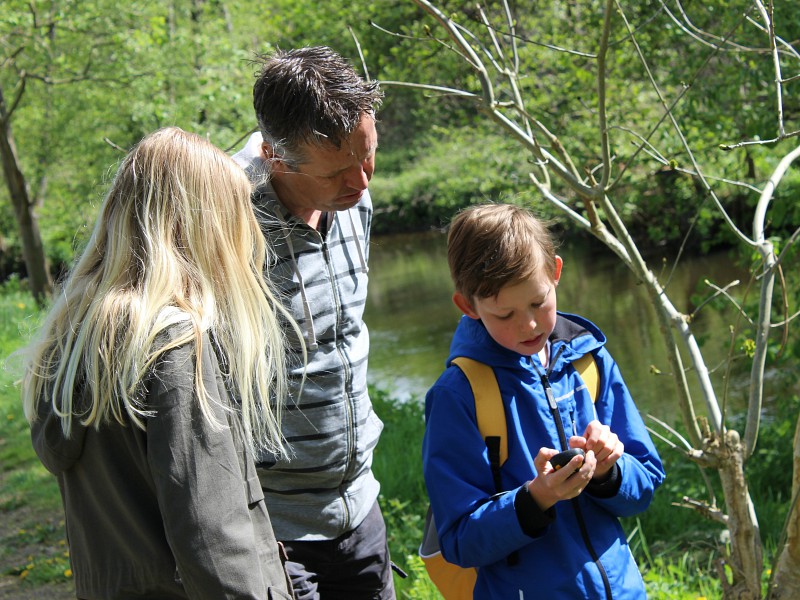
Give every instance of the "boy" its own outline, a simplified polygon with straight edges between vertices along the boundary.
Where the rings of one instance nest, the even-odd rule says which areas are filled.
[[[563,265],[545,226],[526,210],[511,205],[483,205],[465,210],[453,220],[448,239],[448,260],[455,288],[453,301],[464,314],[453,339],[447,368],[426,395],[426,431],[423,446],[424,473],[444,558],[463,567],[479,567],[474,598],[513,600],[596,598],[639,599],[647,595],[618,518],[645,511],[664,476],[663,466],[615,363],[604,346],[606,338],[595,325],[578,316],[556,312],[556,291]],[[499,487],[495,484],[486,445],[477,427],[474,396],[464,373],[450,361],[462,355],[492,366],[498,381],[507,421],[508,457],[500,470]],[[590,351],[599,370],[600,388],[595,402],[571,362]],[[586,452],[556,471],[549,461],[560,451],[576,447]]]

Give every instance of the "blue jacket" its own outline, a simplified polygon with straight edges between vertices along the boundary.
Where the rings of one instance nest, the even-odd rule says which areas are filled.
[[[597,418],[619,436],[626,449],[614,470],[611,484],[590,484],[576,500],[559,502],[548,511],[542,512],[528,494],[525,484],[537,475],[533,461],[541,446],[563,450],[539,372],[545,372],[537,356],[529,357],[507,350],[492,340],[482,323],[463,316],[455,334],[446,370],[426,395],[426,431],[423,446],[424,474],[444,557],[457,565],[479,567],[474,598],[569,600],[606,597],[601,569],[605,571],[615,600],[646,598],[645,588],[618,519],[644,511],[664,478],[663,466],[616,364],[605,347],[606,336],[594,325],[581,317],[560,313],[551,340],[551,358],[547,374],[566,435],[582,434],[590,421]],[[496,490],[485,444],[477,428],[474,397],[465,375],[450,361],[457,356],[469,357],[494,367],[505,409],[508,433],[508,458],[501,470],[501,491]],[[600,391],[595,404],[571,362],[588,352],[594,353],[600,376]],[[581,517],[589,540],[582,534]]]

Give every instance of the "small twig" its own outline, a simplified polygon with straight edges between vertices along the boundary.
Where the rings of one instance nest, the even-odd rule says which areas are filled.
[[[767,140],[758,140],[744,141],[733,144],[720,144],[719,148],[724,151],[731,151],[740,148],[750,146],[760,146],[774,144],[789,139],[800,136],[800,130],[798,130]]]
[[[672,505],[680,507],[692,509],[708,519],[722,524],[727,527],[729,522],[729,517],[725,514],[717,507],[715,505],[711,505],[705,502],[692,499],[685,495],[680,503],[672,503]]]
[[[369,82],[370,78],[367,66],[360,43],[352,27],[353,26],[348,25],[348,30],[352,37],[362,64],[365,79]]]
[[[692,445],[673,427],[651,414],[647,413],[645,416],[655,422],[665,429],[674,436],[680,440],[684,447],[687,451],[692,449]]]
[[[254,127],[244,134],[238,138],[235,142],[225,149],[225,152],[229,152],[234,149],[239,147],[239,146],[244,140],[257,131],[258,131],[258,127]]]
[[[121,152],[123,153],[127,153],[127,150],[126,150],[118,145],[112,141],[107,137],[103,137],[103,141],[116,150]]]
[[[715,290],[715,293],[702,302],[690,315],[692,319],[699,313],[702,308],[717,297],[722,295],[726,298],[736,307],[738,312],[752,325],[752,321],[746,314],[742,308],[738,303],[727,291],[731,288],[740,285],[741,281],[737,280],[732,281],[723,288],[721,288],[707,279],[704,279],[704,284]]]

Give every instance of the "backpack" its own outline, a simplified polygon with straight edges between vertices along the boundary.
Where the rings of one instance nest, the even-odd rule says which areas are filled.
[[[507,458],[507,430],[505,414],[496,377],[492,368],[485,364],[466,357],[458,357],[451,361],[461,369],[469,381],[475,400],[478,428],[486,442],[496,490],[500,491],[500,468]],[[418,551],[430,578],[445,600],[465,600],[473,598],[473,591],[477,578],[477,567],[463,567],[447,562],[442,555],[432,510],[428,507],[423,533],[423,539]],[[593,354],[587,353],[571,363],[587,387],[593,402],[597,401],[600,385],[599,373]]]

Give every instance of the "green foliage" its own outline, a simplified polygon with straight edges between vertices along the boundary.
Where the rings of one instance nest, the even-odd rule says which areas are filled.
[[[700,469],[677,451],[660,449],[667,476],[665,482],[657,492],[649,509],[641,515],[623,520],[623,525],[630,534],[630,545],[645,576],[650,597],[677,598],[696,598],[696,595],[669,595],[692,592],[711,598],[720,595],[716,562],[726,555],[727,534],[719,524],[703,518],[692,510],[680,506],[684,497],[707,502],[725,511],[719,478],[716,472],[705,471],[704,477]],[[770,407],[763,422],[757,448],[746,469],[749,489],[754,501],[767,564],[772,562],[791,500],[792,457],[793,453],[791,442],[800,405],[800,398],[793,396],[779,401]],[[728,426],[742,430],[744,415],[736,415]],[[770,570],[764,570],[765,586]]]
[[[58,0],[46,6],[16,1],[5,3],[0,18],[0,85],[9,106],[19,93],[19,102],[10,122],[20,164],[30,190],[40,201],[38,212],[45,247],[55,273],[71,262],[75,250],[85,241],[107,185],[123,153],[146,134],[161,126],[176,125],[206,136],[223,148],[233,144],[254,125],[250,96],[254,69],[249,60],[256,50],[266,50],[275,30],[271,18],[249,19],[249,26],[231,27],[229,6],[218,3],[162,3],[146,0],[122,4],[105,0],[87,3]],[[3,276],[21,269],[20,244],[5,185],[0,191],[0,240],[4,249]],[[263,13],[262,6],[252,2],[232,3],[237,19]]]
[[[447,131],[433,126],[431,133],[414,147],[386,151],[379,157],[378,168],[382,169],[371,186],[373,200],[379,216],[372,225],[376,234],[401,228],[415,230],[446,225],[458,210],[472,204],[482,202],[536,202],[526,175],[529,168],[528,157],[516,144],[501,136],[470,128]],[[545,216],[552,216],[552,209],[542,201],[536,208]]]
[[[421,450],[424,421],[422,407],[419,402],[400,403],[393,401],[387,392],[370,386],[370,396],[376,413],[384,423],[384,429],[379,446],[375,452],[373,466],[376,476],[381,483],[381,505],[386,523],[390,552],[394,562],[411,575],[407,580],[395,578],[399,597],[405,597],[420,585],[414,573],[416,549],[421,539],[427,502],[427,496],[421,470]],[[425,596],[410,595],[411,598],[421,598]]]
[[[721,586],[716,576],[716,567],[710,558],[706,563],[701,563],[687,552],[675,558],[662,556],[656,557],[651,566],[643,575],[648,595],[653,600],[661,599],[666,600],[703,600],[721,597]]]
[[[121,4],[105,0],[87,4],[58,0],[46,6],[8,0],[1,15],[0,83],[9,102],[27,72],[25,91],[11,122],[23,171],[32,191],[41,194],[40,222],[47,254],[57,275],[82,245],[121,153],[106,140],[125,150],[154,128],[174,124],[205,135],[225,149],[234,148],[254,125],[251,100],[255,53],[309,44],[330,44],[373,78],[385,81],[415,81],[480,93],[480,81],[453,50],[428,15],[413,2],[386,3],[341,1],[275,0],[266,7],[251,0],[198,3],[162,3],[144,0]],[[373,194],[382,211],[375,223],[379,232],[422,229],[447,223],[456,209],[476,201],[530,198],[527,153],[496,129],[482,129],[482,118],[471,99],[386,85],[386,100],[378,118],[382,145]],[[650,0],[626,7],[627,16],[666,101],[674,100],[691,86],[674,108],[684,135],[706,170],[720,177],[754,182],[774,167],[773,149],[754,148],[723,154],[717,144],[762,135],[773,127],[771,111],[759,108],[768,99],[771,63],[705,46],[686,53],[686,34],[657,2]],[[617,192],[625,198],[623,213],[636,240],[654,247],[678,244],[691,228],[688,248],[702,251],[731,242],[714,207],[696,180],[673,171],[692,164],[675,138],[620,18],[614,18],[609,65],[610,131],[617,175],[625,167]],[[596,167],[598,154],[594,55],[604,4],[595,0],[583,3],[556,3],[530,10],[520,5],[514,15],[521,75],[519,84],[529,112],[551,126],[581,171]],[[692,22],[720,36],[733,32],[751,45],[760,47],[761,33],[742,24],[743,3],[719,0],[685,7]],[[0,275],[22,271],[22,261],[16,224],[4,188],[0,190]],[[795,201],[798,177],[792,174],[777,191],[771,232],[786,239],[800,215]],[[750,230],[745,219],[757,196],[744,188],[722,186],[718,193],[740,228]],[[441,8],[477,31],[481,16],[474,6],[459,0],[443,0]],[[789,33],[798,31],[795,13],[776,6],[776,18]],[[631,161],[644,135],[673,167],[644,151]],[[506,27],[498,2],[485,6],[489,18]],[[796,95],[785,95],[786,117],[797,114]],[[498,102],[511,99],[508,85],[499,87]],[[508,58],[509,39],[497,36]]]
[[[0,559],[4,565],[3,574],[14,576],[29,586],[64,580],[71,577],[63,524],[60,498],[55,478],[48,473],[37,459],[31,445],[29,427],[23,413],[16,381],[20,376],[18,356],[12,354],[21,348],[38,324],[41,314],[30,295],[20,289],[17,280],[11,280],[0,288],[0,477],[3,483],[0,493],[0,518],[9,526],[3,527],[0,542]]]
[[[705,471],[705,475],[713,486],[709,490],[699,468],[688,460],[680,453],[659,448],[667,476],[664,483],[657,491],[649,509],[639,517],[623,519],[624,528],[630,532],[638,532],[640,537],[635,536],[630,544],[639,564],[647,568],[657,568],[652,559],[657,556],[682,557],[685,553],[696,562],[703,562],[719,554],[720,525],[699,517],[694,511],[679,506],[684,497],[710,501],[714,498],[719,498],[719,484],[716,472]]]
[[[755,452],[746,465],[746,473],[750,490],[753,497],[760,500],[755,506],[758,519],[766,544],[773,547],[777,545],[779,535],[792,500],[792,485],[793,453],[792,442],[797,424],[797,416],[800,412],[800,399],[797,395],[774,398],[765,412]],[[739,429],[744,430],[740,423]]]
[[[29,523],[27,527],[18,529],[15,535],[10,536],[3,541],[8,549],[30,549],[33,553],[28,555],[22,563],[11,565],[3,574],[17,577],[27,587],[67,580],[71,579],[72,575],[69,559],[69,552],[64,535],[64,522],[55,521],[43,523]]]
[[[53,490],[57,490],[54,479],[46,472],[36,457],[30,443],[29,427],[23,414],[17,382],[21,375],[21,357],[18,353],[38,324],[41,314],[30,294],[17,290],[13,281],[3,286],[5,290],[0,289],[0,438],[0,463],[3,473],[4,485],[0,494],[0,512],[22,504],[28,505],[54,507],[58,506],[58,502],[53,502]]]
[[[630,30],[619,14],[612,15],[610,49],[605,67],[608,124],[597,123],[597,52],[603,9],[603,3],[553,4],[530,11],[518,6],[514,18],[520,77],[518,83],[526,110],[555,134],[582,174],[598,166],[600,154],[599,125],[607,126],[613,159],[609,196],[618,203],[629,229],[642,247],[678,246],[686,239],[685,249],[706,252],[734,241],[701,180],[676,169],[694,169],[696,160],[734,223],[748,234],[752,227],[748,220],[758,196],[752,185],[766,174],[760,167],[765,155],[780,155],[780,149],[750,147],[725,154],[718,145],[763,136],[775,126],[773,112],[763,108],[773,65],[743,49],[762,45],[764,32],[746,25],[744,3],[722,1],[683,7],[689,27],[682,21],[684,14],[672,13],[660,3],[648,1],[624,7]],[[489,3],[484,8],[496,36],[487,35],[478,11],[459,2],[434,3],[471,31],[467,35],[478,55],[498,62],[500,68],[511,68],[510,44],[505,34],[507,26],[499,4]],[[408,72],[405,80],[460,89],[474,94],[480,91],[467,60],[441,71],[426,64],[417,72]],[[474,118],[464,118],[462,110],[471,111],[473,100],[459,98],[461,109],[442,116],[442,96],[428,102],[427,121],[450,129],[475,124]],[[714,40],[733,37],[743,50],[737,52],[722,51],[712,43],[694,45],[686,29],[705,28]],[[405,209],[392,212],[402,218],[421,216],[415,206],[423,179],[407,188],[417,195],[405,199]],[[511,87],[499,76],[494,78],[496,103],[513,100]],[[412,156],[414,170],[440,171],[440,162]],[[781,32],[796,31],[797,17],[781,10]],[[444,32],[429,20],[429,38],[444,37]],[[559,181],[552,182],[554,190],[569,199],[570,193]],[[414,39],[415,46],[427,48],[434,44]],[[786,223],[776,234],[791,233],[792,227]],[[508,110],[507,118],[520,122],[519,116]],[[667,104],[676,121],[666,118]],[[541,144],[548,145],[547,137],[538,135]],[[523,181],[525,169],[515,173]],[[495,39],[502,48],[504,56],[495,47]],[[787,93],[785,102],[796,104]]]

